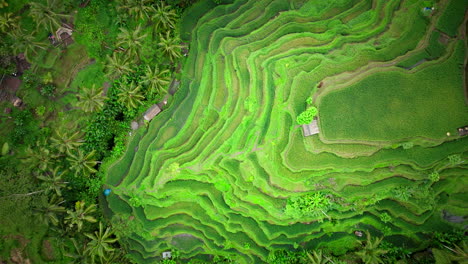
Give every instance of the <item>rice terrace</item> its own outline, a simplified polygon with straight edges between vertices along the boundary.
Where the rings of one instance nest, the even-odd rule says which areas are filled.
[[[133,219],[127,223],[129,231],[124,243],[139,263],[150,263],[165,249],[175,248],[186,258],[202,254],[235,255],[238,263],[260,263],[272,261],[270,251],[295,247],[322,248],[335,255],[341,255],[360,246],[354,231],[369,231],[372,235],[413,250],[422,246],[430,233],[449,229],[455,224],[443,218],[443,213],[463,216],[459,225],[466,225],[467,203],[467,138],[459,136],[457,129],[468,124],[466,65],[466,2],[461,0],[441,1],[369,1],[351,0],[329,1],[236,0],[216,7],[209,1],[200,1],[184,14],[181,27],[182,37],[190,43],[188,58],[183,68],[180,87],[170,107],[151,122],[146,130],[138,130],[131,140],[123,158],[109,168],[106,183],[114,192],[106,198],[112,219]],[[317,108],[318,134],[305,136],[298,116],[312,108]]]
[[[291,264],[468,263],[468,93],[467,64],[468,2],[464,0],[34,0],[0,0],[0,65],[2,77],[0,84],[0,146],[0,263],[188,263]]]

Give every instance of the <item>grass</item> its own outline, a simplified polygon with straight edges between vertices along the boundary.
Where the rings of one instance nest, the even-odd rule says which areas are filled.
[[[323,137],[330,140],[347,140],[396,141],[416,137],[439,139],[445,137],[447,133],[468,123],[467,115],[468,111],[463,99],[464,95],[461,88],[462,76],[452,72],[457,72],[464,59],[464,47],[460,41],[452,57],[444,62],[432,65],[413,73],[395,69],[375,74],[364,79],[344,90],[334,92],[324,96],[319,106],[322,132]],[[394,93],[397,86],[398,92]],[[417,91],[413,87],[418,87]]]
[[[446,10],[443,14],[439,20],[437,24],[437,28],[452,37],[457,35],[457,31],[459,26],[463,20],[466,9],[467,10],[468,6],[467,2],[463,0],[450,0]]]

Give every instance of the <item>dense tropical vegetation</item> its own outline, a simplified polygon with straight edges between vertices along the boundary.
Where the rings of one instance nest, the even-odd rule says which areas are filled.
[[[466,192],[466,137],[441,137],[437,126],[465,124],[466,107],[449,92],[460,86],[458,73],[444,79],[450,88],[435,87],[431,73],[446,77],[447,73],[460,72],[466,62],[466,5],[462,0],[416,1],[247,1],[247,0],[0,0],[0,263],[463,263],[468,261],[464,226],[467,212],[461,212]],[[400,65],[405,70],[422,61],[427,71],[415,70],[409,78],[403,72],[372,71],[369,77],[353,79],[345,74],[373,62]],[[408,106],[414,115],[414,126],[383,133],[382,125],[373,125],[390,109],[405,116],[401,109]],[[400,81],[403,88],[406,81],[420,82],[433,90],[403,91],[409,103],[412,99],[422,103],[410,105],[389,90]],[[297,137],[298,125],[306,125],[319,118],[322,137]],[[440,109],[447,109],[434,121],[435,130],[423,130],[426,110],[434,117]],[[156,104],[164,111],[150,123],[142,117]],[[357,115],[361,103],[376,102],[371,108],[375,110],[375,115]],[[375,76],[389,81],[378,89],[369,89],[376,84]],[[414,15],[415,23],[405,29],[402,22]],[[424,7],[440,7],[440,13],[430,13]],[[394,104],[372,108],[390,98]],[[435,100],[444,94],[448,103]],[[162,258],[162,252],[170,252],[172,257]],[[394,116],[387,117],[393,124],[399,120]],[[346,124],[351,129],[342,129],[337,123]],[[331,91],[321,87],[336,85]]]

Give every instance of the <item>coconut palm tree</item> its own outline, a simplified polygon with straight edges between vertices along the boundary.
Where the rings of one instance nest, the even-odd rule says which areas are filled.
[[[366,230],[367,241],[365,242],[360,241],[361,244],[365,244],[361,251],[356,252],[356,255],[360,257],[362,261],[366,264],[382,264],[384,263],[381,257],[384,254],[388,252],[388,250],[384,250],[378,247],[381,242],[383,238],[384,237],[372,239],[369,232],[367,231]]]
[[[87,254],[85,252],[86,248],[86,244],[81,244],[77,242],[75,238],[70,238],[71,243],[72,241],[73,248],[70,250],[64,250],[64,256],[70,258],[74,260],[73,263],[89,263]]]
[[[101,110],[107,97],[103,95],[103,93],[102,89],[98,89],[94,83],[91,88],[84,88],[81,90],[81,94],[78,95],[79,101],[76,105],[81,108],[84,112],[93,112]]]
[[[51,146],[55,148],[61,153],[68,153],[72,152],[78,148],[79,146],[83,144],[82,136],[80,132],[80,131],[73,132],[71,131],[67,131],[64,129],[60,130],[55,130],[55,135],[50,138],[51,142]]]
[[[129,84],[128,84],[124,81],[118,88],[119,93],[118,94],[118,102],[120,103],[128,109],[133,109],[140,105],[145,98],[142,94],[140,85],[136,85],[134,81],[133,81]]]
[[[64,169],[63,170],[61,166],[57,166],[51,171],[43,175],[41,175],[37,176],[38,179],[42,181],[45,185],[47,189],[46,188],[46,193],[51,192],[55,193],[55,195],[62,196],[62,190],[67,188],[67,184],[70,183],[64,180],[63,177],[68,171]]]
[[[19,18],[18,16],[14,16],[13,13],[4,13],[0,15],[0,30],[1,32],[5,32],[9,31],[14,28],[18,28],[18,23],[17,23]]]
[[[166,31],[166,32],[165,36],[164,36],[160,34],[160,40],[158,44],[161,48],[163,53],[167,56],[168,56],[172,63],[173,62],[177,59],[181,57],[181,50],[182,46],[178,43],[180,43],[180,39],[177,37],[173,37],[171,36],[169,31]]]
[[[142,42],[144,38],[146,38],[147,34],[142,34],[142,29],[141,24],[134,29],[136,30],[130,30],[127,28],[120,28],[120,32],[117,37],[117,41],[116,45],[119,46],[124,46],[122,47],[126,49],[126,52],[129,57],[133,57],[134,55],[139,61],[138,55],[138,51],[142,46]]]
[[[143,20],[147,18],[149,18],[149,16],[154,10],[153,6],[151,4],[152,0],[120,0],[118,4],[118,10],[121,10],[126,12],[131,16],[138,20],[138,19]]]
[[[169,72],[170,71],[166,69],[164,70],[160,70],[157,65],[153,68],[151,68],[148,64],[146,70],[144,77],[143,75],[143,84],[147,85],[149,89],[150,89],[152,93],[160,93],[167,92],[167,85],[168,85],[170,81],[170,77],[168,76]]]
[[[45,223],[47,225],[51,224],[55,226],[59,225],[59,217],[58,215],[66,212],[66,208],[60,205],[64,202],[59,196],[55,195],[53,195],[47,203],[47,204],[40,208],[36,208],[35,210],[38,214],[38,216],[41,222]]]
[[[8,34],[14,42],[13,48],[13,52],[17,55],[23,53],[28,61],[31,61],[32,56],[37,54],[37,49],[41,49],[45,50],[47,45],[42,42],[37,42],[32,35],[28,34],[20,28],[18,28],[8,33]]]
[[[94,263],[97,256],[102,262],[108,258],[110,252],[114,252],[115,248],[113,248],[111,244],[117,242],[118,238],[112,238],[113,234],[109,226],[104,230],[102,222],[99,222],[99,231],[95,231],[94,234],[84,233],[91,240],[87,243],[87,247],[85,251],[91,258],[91,261]]]
[[[0,9],[8,6],[8,2],[7,4],[6,0],[0,0]]]
[[[61,190],[66,187],[67,182],[64,181],[62,176],[65,174],[65,171],[60,171],[61,167],[59,166],[53,170],[49,173],[37,176],[37,178],[43,182],[45,184],[46,188],[46,193],[53,191],[57,196],[61,196],[62,195]]]
[[[70,17],[69,15],[57,13],[56,10],[59,10],[61,8],[59,5],[62,1],[51,0],[47,0],[46,5],[38,2],[30,2],[30,14],[33,19],[36,23],[38,28],[42,26],[46,28],[50,32],[55,32],[57,28],[61,26],[61,19],[67,19]]]
[[[83,175],[87,175],[92,174],[97,172],[98,171],[94,168],[98,162],[98,161],[94,160],[93,157],[95,153],[95,151],[89,152],[91,153],[86,154],[80,149],[79,149],[74,153],[76,154],[68,153],[69,157],[67,157],[68,162],[69,160],[70,165],[70,169],[74,171],[76,176],[77,175],[81,174]]]
[[[65,218],[65,224],[67,224],[68,228],[73,229],[76,225],[78,233],[82,228],[84,223],[87,222],[94,223],[98,221],[92,216],[90,214],[96,211],[96,206],[95,204],[89,205],[91,206],[86,207],[84,201],[76,201],[74,210],[67,210],[67,215]]]
[[[113,53],[112,57],[108,55],[107,58],[106,70],[109,77],[114,78],[124,74],[129,73],[133,71],[130,67],[130,61],[126,57]]]
[[[45,143],[40,143],[39,141],[33,146],[29,146],[26,150],[26,154],[25,152],[26,157],[21,161],[31,168],[35,168],[41,171],[46,171],[50,170],[53,166],[55,159],[57,156],[50,151],[46,146],[45,148]]]
[[[331,259],[326,256],[324,256],[321,250],[317,250],[319,251],[312,251],[312,255],[308,252],[306,252],[306,254],[308,258],[310,264],[323,264],[330,263],[331,261]]]
[[[156,6],[155,11],[151,18],[153,23],[154,23],[154,30],[157,31],[162,28],[167,30],[171,28],[172,30],[173,28],[174,30],[177,19],[177,14],[174,9],[173,10],[171,6],[165,4],[164,2],[160,1]]]

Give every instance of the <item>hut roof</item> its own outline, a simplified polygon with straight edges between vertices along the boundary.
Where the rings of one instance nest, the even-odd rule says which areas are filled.
[[[457,129],[458,132],[460,136],[464,136],[468,135],[468,126],[464,126],[466,127],[461,127]]]
[[[155,116],[161,112],[161,110],[157,104],[154,105],[146,111],[144,115],[144,119],[148,121],[152,120]]]
[[[318,123],[317,124],[317,119],[314,119],[310,124],[306,124],[302,125],[303,133],[304,137],[305,137],[320,133],[319,132]]]

